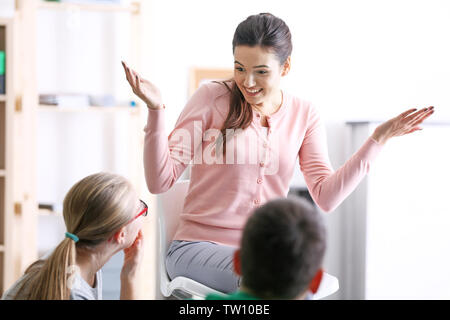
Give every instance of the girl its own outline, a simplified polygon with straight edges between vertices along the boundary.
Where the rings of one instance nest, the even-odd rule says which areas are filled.
[[[139,199],[137,194],[132,185],[124,178],[115,174],[103,173],[97,173],[84,178],[73,186],[65,197],[63,205],[63,214],[67,230],[66,237],[54,250],[49,256],[37,261],[30,266],[22,277],[3,295],[3,299],[56,300],[97,300],[102,299],[102,287],[101,268],[113,255],[124,249],[125,258],[121,273],[121,299],[137,299],[137,284],[136,273],[142,260],[143,252],[142,217],[147,215],[147,205]]]

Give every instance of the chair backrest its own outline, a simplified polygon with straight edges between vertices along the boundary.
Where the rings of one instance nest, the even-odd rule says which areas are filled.
[[[159,238],[159,250],[160,286],[162,293],[166,296],[168,296],[166,289],[168,284],[170,281],[167,274],[165,264],[165,259],[167,250],[179,224],[179,217],[182,211],[184,205],[184,201],[188,191],[189,185],[189,180],[179,180],[167,191],[159,196],[160,204],[160,208],[158,216]]]

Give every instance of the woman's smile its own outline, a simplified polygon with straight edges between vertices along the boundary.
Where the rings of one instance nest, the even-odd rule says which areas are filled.
[[[253,97],[257,96],[263,91],[262,87],[261,89],[250,89],[244,88],[245,92],[248,96]]]

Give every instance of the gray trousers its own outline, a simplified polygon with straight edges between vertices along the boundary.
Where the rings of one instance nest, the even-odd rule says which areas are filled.
[[[166,267],[169,277],[172,279],[179,276],[183,276],[196,281],[216,290],[225,293],[230,293],[236,291],[240,283],[240,277],[234,272],[233,263],[233,256],[234,252],[237,248],[205,241],[185,241],[173,240],[169,248],[166,257]]]

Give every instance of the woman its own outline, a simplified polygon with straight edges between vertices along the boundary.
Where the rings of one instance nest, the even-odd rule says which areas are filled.
[[[136,273],[142,261],[143,252],[142,217],[147,215],[147,205],[139,199],[137,194],[132,185],[123,177],[107,173],[98,173],[86,177],[74,185],[69,191],[65,197],[63,205],[63,214],[67,230],[65,239],[59,244],[49,256],[32,264],[21,278],[3,295],[3,299],[38,300],[102,300],[102,287],[101,268],[113,255],[124,249],[125,260],[121,271],[121,299],[137,299],[137,285]]]
[[[292,46],[289,28],[282,20],[270,14],[264,13],[250,16],[238,25],[233,38],[234,77],[228,81],[207,83],[201,86],[188,101],[168,139],[164,126],[164,105],[158,88],[123,63],[127,79],[135,94],[147,104],[149,112],[145,133],[144,162],[146,181],[151,193],[165,192],[174,184],[192,158],[193,164],[189,189],[179,226],[167,254],[167,270],[170,277],[184,276],[198,281],[217,290],[228,293],[236,290],[240,280],[232,271],[233,250],[238,246],[244,224],[252,210],[272,199],[286,196],[297,158],[310,193],[316,204],[325,211],[332,211],[352,192],[368,171],[371,163],[387,141],[393,137],[411,133],[420,129],[419,125],[434,112],[432,107],[419,110],[411,109],[380,125],[354,155],[338,170],[334,172],[328,157],[325,130],[314,105],[280,89],[280,80],[290,71]]]

